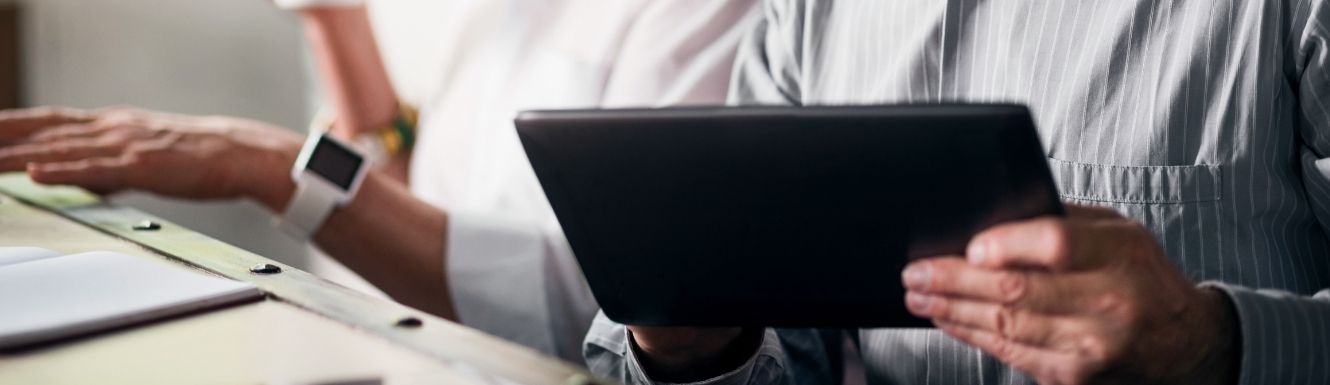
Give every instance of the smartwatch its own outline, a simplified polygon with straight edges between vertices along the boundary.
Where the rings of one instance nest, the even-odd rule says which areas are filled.
[[[369,168],[364,155],[349,145],[334,138],[326,132],[312,131],[302,149],[290,173],[297,188],[279,221],[279,227],[292,236],[301,239],[307,239],[315,233],[333,210],[351,201],[363,181]]]

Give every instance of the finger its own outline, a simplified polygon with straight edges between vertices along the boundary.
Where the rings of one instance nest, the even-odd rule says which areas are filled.
[[[32,164],[28,166],[28,174],[34,181],[44,184],[76,185],[93,191],[105,193],[124,190],[129,167],[132,163],[131,159],[124,157],[117,158],[98,158],[56,163]]]
[[[999,360],[1025,372],[1036,378],[1041,383],[1071,384],[1084,383],[1092,374],[1101,370],[1103,366],[1086,361],[1074,353],[1045,349],[1002,338],[998,334],[979,329],[944,322],[938,324],[939,329],[960,341],[975,347],[993,356]]]
[[[914,262],[907,266],[902,275],[905,287],[921,294],[952,297],[989,302],[1051,314],[1065,314],[1083,309],[1082,298],[1092,290],[1097,290],[1100,286],[1085,273],[1051,273],[1045,270],[1011,268],[1007,269],[992,269],[973,265],[959,258],[929,258]]]
[[[1072,340],[1067,337],[1087,328],[1082,322],[1070,317],[1059,317],[1033,312],[1027,309],[1009,307],[994,303],[927,295],[909,291],[906,296],[906,302],[911,313],[921,317],[929,318],[936,322],[955,324],[974,329],[984,330],[1026,345],[1063,351],[1072,349],[1068,342]]]
[[[1048,269],[1057,271],[1087,269],[1095,266],[1104,250],[1105,234],[1097,234],[1087,231],[1087,222],[1048,216],[1028,220],[999,224],[975,235],[967,247],[966,256],[971,263],[990,268],[1031,267]]]
[[[26,143],[45,143],[68,139],[98,137],[113,127],[108,125],[80,123],[57,126],[37,131],[21,142]]]
[[[84,123],[93,120],[93,115],[81,110],[53,107],[40,107],[28,109],[0,111],[0,143],[12,142],[26,137],[35,131],[54,126],[75,123]]]
[[[1030,281],[1025,271],[1014,269],[989,269],[973,265],[959,257],[938,257],[918,260],[907,265],[902,274],[903,285],[908,289],[926,294],[955,296],[1004,303],[1015,302],[1026,296]]]
[[[118,154],[121,149],[120,145],[85,139],[77,139],[60,142],[41,144],[29,144],[0,148],[0,171],[15,171],[24,169],[28,163],[58,163],[91,158],[112,157]]]

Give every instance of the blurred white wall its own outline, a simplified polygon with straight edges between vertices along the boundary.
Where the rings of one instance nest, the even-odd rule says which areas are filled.
[[[31,105],[63,105],[88,108],[112,105],[129,105],[181,113],[234,115],[266,121],[286,127],[303,129],[310,113],[310,81],[297,18],[274,9],[267,0],[15,0],[24,6],[26,102]],[[299,266],[308,266],[307,248],[269,227],[269,214],[250,202],[188,203],[135,194],[123,194],[114,200],[157,214],[256,253]]]
[[[404,100],[419,105],[426,104],[433,93],[444,87],[442,78],[451,58],[447,53],[455,51],[451,45],[457,42],[447,38],[456,35],[455,28],[469,15],[461,10],[473,2],[502,0],[367,0],[370,16],[384,61],[398,95]]]

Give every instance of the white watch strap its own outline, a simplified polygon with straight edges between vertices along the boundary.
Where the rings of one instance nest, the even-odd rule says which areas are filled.
[[[290,235],[300,239],[307,239],[313,236],[329,215],[338,205],[336,195],[325,191],[318,191],[319,187],[311,183],[297,183],[296,191],[283,214],[279,227]]]

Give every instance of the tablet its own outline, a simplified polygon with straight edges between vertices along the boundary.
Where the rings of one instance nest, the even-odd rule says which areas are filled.
[[[970,236],[994,223],[1063,213],[1033,122],[1026,107],[1013,105],[907,105],[901,106],[789,108],[781,107],[536,111],[522,112],[515,120],[520,141],[595,296],[608,318],[625,324],[667,326],[892,327],[923,327],[931,325],[906,311],[900,272],[911,259],[962,253]]]

